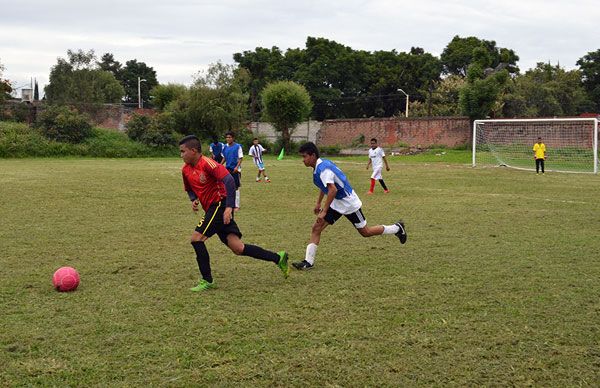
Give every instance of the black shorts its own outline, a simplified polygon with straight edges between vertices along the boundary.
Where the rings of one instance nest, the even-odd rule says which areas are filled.
[[[366,220],[363,213],[362,214],[362,209],[359,208],[356,212],[350,214],[346,214],[345,217],[353,224],[355,228],[360,229],[366,226]],[[343,215],[330,207],[327,212],[324,218],[326,222],[332,225]]]
[[[213,155],[213,159],[218,163],[221,163],[223,161],[223,157],[220,155]]]
[[[205,236],[210,237],[217,234],[222,242],[227,245],[227,236],[230,234],[234,234],[241,238],[242,234],[239,229],[234,219],[233,211],[229,225],[223,224],[223,215],[225,208],[225,199],[217,203],[214,203],[209,207],[204,216],[196,227],[195,230]]]
[[[236,189],[240,187],[241,187],[241,174],[239,171],[234,173],[232,169],[228,169],[228,170],[233,178],[236,186]]]

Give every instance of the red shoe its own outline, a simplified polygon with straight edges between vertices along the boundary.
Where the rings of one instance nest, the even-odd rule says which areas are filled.
[[[265,183],[271,183],[271,180],[269,179],[265,179]]]
[[[389,188],[388,190],[384,190],[384,193],[389,193],[390,192]]]
[[[365,194],[370,195],[374,194],[373,193],[373,191],[369,191]]]

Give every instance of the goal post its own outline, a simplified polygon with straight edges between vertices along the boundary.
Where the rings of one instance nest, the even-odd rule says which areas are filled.
[[[535,170],[535,164],[533,160],[533,146],[540,136],[545,145],[547,154],[546,171],[565,172],[577,172],[598,173],[598,118],[553,118],[551,119],[495,119],[477,120],[473,121],[472,158],[473,167],[477,166],[494,165],[526,170]]]

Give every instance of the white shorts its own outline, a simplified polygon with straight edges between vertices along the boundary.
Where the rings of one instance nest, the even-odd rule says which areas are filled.
[[[378,169],[374,169],[372,174],[371,177],[372,179],[376,179],[377,180],[382,179],[382,168],[376,168]]]

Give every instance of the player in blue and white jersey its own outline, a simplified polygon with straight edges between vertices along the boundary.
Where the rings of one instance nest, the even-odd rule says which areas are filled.
[[[270,183],[270,179],[266,174],[266,172],[262,155],[266,150],[259,142],[259,138],[253,138],[253,144],[250,148],[249,155],[253,157],[253,160],[258,169],[258,173],[256,178],[256,182],[261,182],[261,173],[264,177],[266,183]]]
[[[235,136],[234,136],[233,132],[227,132],[225,136],[227,145],[226,143],[223,153],[225,161],[225,166],[234,179],[236,187],[236,197],[234,210],[239,209],[240,205],[240,192],[239,188],[241,187],[241,165],[243,157],[243,151],[241,145],[234,141]]]
[[[305,166],[314,168],[313,182],[319,189],[319,195],[314,210],[317,218],[312,227],[310,242],[306,249],[305,260],[293,263],[294,267],[299,270],[313,269],[317,248],[320,242],[321,234],[326,227],[333,224],[343,215],[349,220],[363,237],[368,237],[385,234],[396,235],[403,245],[407,239],[407,234],[403,222],[399,221],[392,225],[385,225],[369,226],[361,209],[362,203],[345,175],[332,161],[319,157],[319,151],[314,143],[309,142],[302,145],[299,150]],[[322,203],[324,197],[326,202]]]

